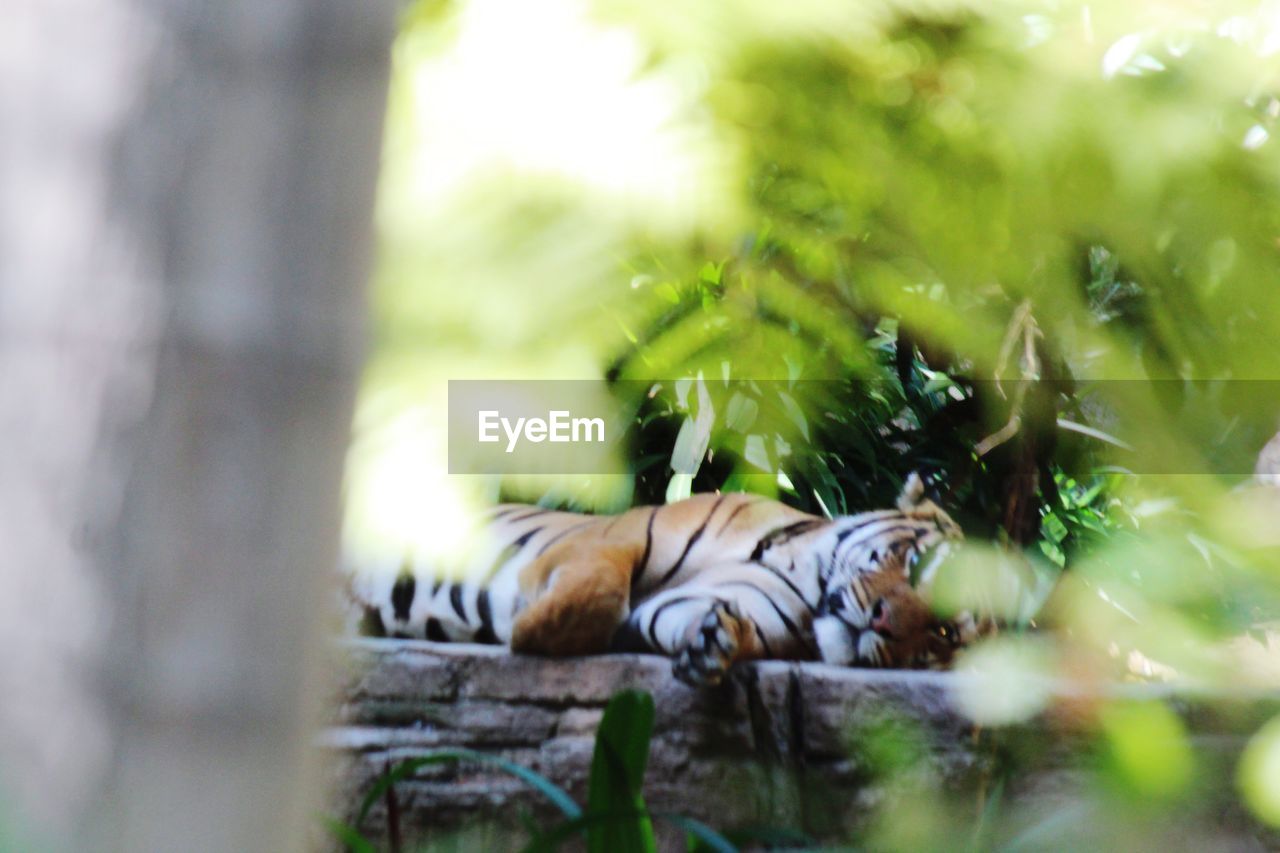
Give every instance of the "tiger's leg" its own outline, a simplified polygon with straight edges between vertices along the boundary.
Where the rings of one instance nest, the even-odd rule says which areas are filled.
[[[742,614],[738,606],[731,601],[716,601],[705,615],[692,639],[676,657],[673,666],[673,674],[682,681],[694,685],[719,683],[733,663],[740,660],[761,659],[764,655],[756,624]]]
[[[613,646],[615,650],[652,651],[673,657],[673,673],[682,680],[695,685],[719,683],[733,662],[772,656],[759,625],[742,599],[734,595],[735,589],[685,585],[656,594],[634,610],[616,636]]]
[[[628,616],[630,603],[630,580],[635,558],[630,549],[595,545],[571,543],[542,555],[522,571],[519,580],[521,595],[525,602],[512,624],[511,649],[516,652],[557,656],[585,655],[607,651],[612,636]]]

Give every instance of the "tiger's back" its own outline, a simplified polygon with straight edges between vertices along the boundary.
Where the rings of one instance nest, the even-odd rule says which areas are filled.
[[[682,579],[714,551],[717,562],[749,559],[753,545],[781,521],[807,521],[815,518],[778,502],[747,494],[733,493],[722,495],[698,495],[671,505],[638,507],[614,516],[589,515],[522,504],[501,504],[485,512],[471,538],[472,546],[460,559],[443,564],[426,555],[406,562],[394,575],[369,573],[353,579],[352,595],[363,608],[368,633],[404,638],[499,643],[510,643],[512,622],[519,603],[520,573],[566,540],[578,546],[599,547],[622,543],[639,548],[629,588],[638,597]]]

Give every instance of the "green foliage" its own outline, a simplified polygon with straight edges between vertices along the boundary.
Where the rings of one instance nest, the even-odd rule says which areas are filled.
[[[708,231],[689,243],[645,248],[631,259],[632,291],[624,309],[627,333],[606,371],[624,397],[646,379],[629,447],[637,502],[656,502],[714,489],[761,491],[811,511],[834,514],[886,506],[910,470],[932,472],[939,496],[972,537],[999,540],[1056,569],[1118,563],[1103,553],[1113,548],[1138,572],[1211,576],[1203,594],[1161,602],[1214,634],[1247,628],[1242,598],[1273,596],[1256,582],[1271,556],[1234,550],[1208,517],[1227,486],[1240,481],[1277,425],[1280,353],[1273,344],[1280,307],[1274,244],[1280,229],[1280,158],[1268,138],[1278,111],[1275,61],[1254,38],[1228,37],[1199,21],[1156,25],[1137,12],[1091,8],[1089,37],[1079,33],[1080,7],[989,10],[899,2],[867,17],[834,22],[814,8],[796,14],[809,22],[767,36],[769,13],[747,2],[713,47],[693,33],[649,22],[658,53],[671,63],[699,51],[714,55],[704,103],[741,154],[743,229]],[[1180,531],[1135,510],[1164,504],[1181,519]],[[1202,557],[1161,564],[1166,548],[1185,549]],[[1127,584],[1131,567],[1096,581]]]
[[[1094,475],[1081,482],[1059,470],[1054,472],[1054,489],[1057,499],[1056,505],[1049,503],[1042,510],[1040,537],[1035,544],[1045,557],[1061,569],[1065,567],[1069,553],[1074,557],[1094,553],[1105,546],[1125,530],[1120,509],[1112,495],[1119,475]]]
[[[638,853],[652,853],[656,848],[652,826],[645,813],[642,785],[653,724],[654,711],[653,698],[648,694],[635,691],[623,691],[614,696],[606,709],[597,733],[588,788],[588,813],[598,815],[623,815],[627,817],[592,826],[587,831],[588,850],[592,853],[606,853],[610,851],[634,851]]]

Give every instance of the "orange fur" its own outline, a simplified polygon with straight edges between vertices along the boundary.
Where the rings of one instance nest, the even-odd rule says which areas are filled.
[[[524,569],[519,578],[521,593],[528,603],[513,624],[511,647],[517,652],[559,656],[594,654],[607,650],[612,635],[628,614],[631,570],[636,558],[633,548],[572,541],[549,551]]]

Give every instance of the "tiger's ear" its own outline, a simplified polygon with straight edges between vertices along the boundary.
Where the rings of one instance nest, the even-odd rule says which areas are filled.
[[[924,499],[925,485],[922,478],[918,472],[912,471],[904,482],[903,488],[897,502],[898,509],[904,512],[909,512],[920,505]]]

